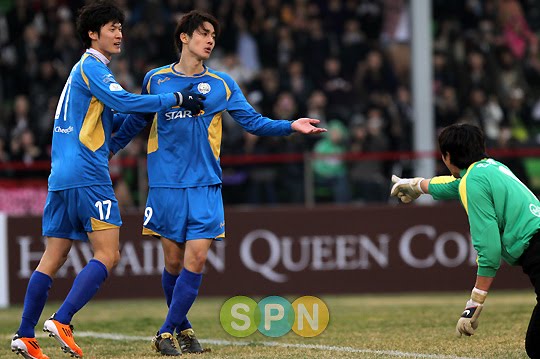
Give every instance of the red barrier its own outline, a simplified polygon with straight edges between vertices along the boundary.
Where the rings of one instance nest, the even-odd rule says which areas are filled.
[[[440,151],[423,151],[419,152],[409,151],[385,151],[387,152],[358,153],[350,152],[339,155],[320,155],[309,153],[312,159],[327,158],[338,158],[347,161],[389,161],[410,160],[430,158],[440,159]],[[282,153],[278,154],[235,155],[223,155],[220,160],[221,164],[226,166],[260,164],[272,164],[302,162],[306,159],[306,154],[302,153]],[[540,157],[540,148],[520,148],[518,149],[491,149],[487,152],[491,157],[498,158],[505,158],[512,157],[516,158],[529,157]],[[31,164],[27,164],[23,162],[8,162],[0,163],[0,171],[27,171],[50,170],[50,161],[36,161]],[[124,167],[133,167],[137,165],[137,160],[132,158],[113,158],[110,164],[118,164]]]

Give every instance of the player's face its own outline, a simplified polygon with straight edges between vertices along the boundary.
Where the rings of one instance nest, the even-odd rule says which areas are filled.
[[[110,60],[113,54],[117,54],[121,52],[122,32],[122,24],[111,21],[103,26],[100,30],[99,34],[90,31],[89,35],[92,40],[92,47],[99,51],[103,54]]]
[[[454,177],[457,178],[461,177],[460,176],[460,171],[456,166],[452,164],[450,158],[450,154],[448,153],[442,155],[442,159],[446,166]]]
[[[209,58],[212,51],[215,45],[215,38],[216,34],[214,28],[212,24],[208,22],[204,22],[199,28],[194,31],[192,36],[188,38],[187,45],[189,52],[201,60],[205,60]]]

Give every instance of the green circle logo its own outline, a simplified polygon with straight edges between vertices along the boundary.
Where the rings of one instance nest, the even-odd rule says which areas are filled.
[[[258,305],[262,317],[258,327],[259,331],[264,335],[271,337],[279,337],[286,334],[291,330],[295,320],[295,315],[291,303],[283,297],[277,296],[269,296],[260,301]]]
[[[257,304],[253,299],[245,296],[235,296],[226,301],[221,308],[220,313],[220,322],[225,331],[231,335],[237,337],[246,337],[254,333],[257,329],[261,319],[261,313]]]

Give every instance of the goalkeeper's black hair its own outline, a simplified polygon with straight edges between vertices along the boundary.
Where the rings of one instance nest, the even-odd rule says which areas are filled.
[[[120,9],[113,1],[103,0],[99,0],[90,3],[80,9],[77,21],[77,31],[86,49],[91,48],[92,41],[88,35],[88,31],[100,33],[101,28],[105,25],[110,22],[123,24],[125,19],[123,12]]]
[[[180,39],[180,35],[185,32],[190,38],[193,34],[193,32],[203,25],[204,22],[208,22],[213,25],[216,37],[218,37],[220,32],[220,26],[218,21],[215,17],[210,14],[197,10],[193,10],[183,16],[179,21],[174,34],[174,41],[175,45],[179,52],[183,51],[182,50],[182,43]]]
[[[440,151],[443,155],[450,154],[450,159],[451,163],[460,169],[466,169],[473,163],[487,157],[485,143],[485,138],[483,132],[479,127],[468,124],[453,124],[443,129],[438,138]]]

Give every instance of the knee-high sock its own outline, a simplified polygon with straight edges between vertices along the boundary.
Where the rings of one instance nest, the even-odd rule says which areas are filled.
[[[202,273],[194,273],[184,268],[176,281],[168,313],[165,321],[159,332],[160,333],[168,332],[169,333],[173,333],[175,329],[181,325],[197,296],[202,279]]]
[[[92,259],[77,276],[69,293],[65,300],[57,312],[54,319],[64,324],[68,324],[71,322],[72,318],[82,307],[88,303],[98,290],[100,286],[108,276],[108,272],[106,266],[96,259]]]
[[[162,285],[166,299],[167,305],[169,307],[172,300],[174,288],[177,280],[179,276],[171,274],[164,268],[162,275]],[[180,325],[176,328],[177,334],[181,331],[193,327],[186,316],[182,321]]]
[[[30,278],[24,300],[24,307],[20,326],[17,332],[22,337],[28,337],[30,338],[35,337],[35,327],[41,315],[48,296],[49,289],[51,288],[52,282],[52,278],[42,272],[34,271]]]

